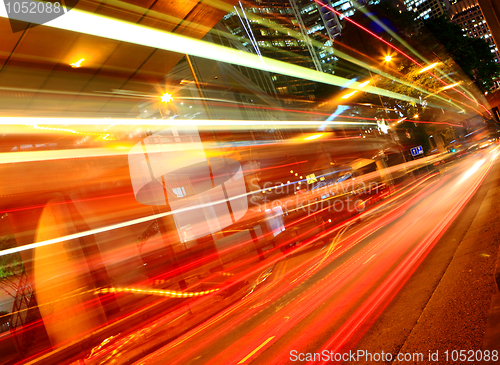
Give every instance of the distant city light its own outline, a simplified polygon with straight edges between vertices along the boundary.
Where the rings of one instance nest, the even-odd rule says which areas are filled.
[[[77,68],[81,67],[82,62],[86,59],[85,58],[81,58],[81,59],[75,62],[70,64],[71,67],[73,68]]]

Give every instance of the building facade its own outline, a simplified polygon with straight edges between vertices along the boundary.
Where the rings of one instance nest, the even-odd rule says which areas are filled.
[[[356,7],[379,2],[379,0],[368,1],[364,0],[322,0],[321,3],[309,0],[253,0],[244,4],[238,3],[233,10],[224,17],[223,22],[233,36],[238,37],[242,43],[250,52],[274,59],[328,73],[334,73],[335,63],[337,59],[334,54],[334,39],[342,33],[342,19],[354,14]],[[317,85],[312,82],[296,79],[276,74],[271,77],[279,94],[312,98]]]
[[[405,5],[407,10],[414,13],[414,19],[417,21],[421,21],[425,20],[439,17],[445,15],[450,5],[448,0],[405,0]]]
[[[482,13],[482,15],[487,24],[490,31],[491,37],[490,37],[496,45],[496,46],[500,45],[500,2],[496,0],[477,0]],[[496,52],[498,53],[498,49]]]
[[[489,25],[484,16],[478,0],[462,0],[450,6],[449,14],[450,20],[454,23],[459,25],[467,36],[471,38],[480,38],[485,40],[489,45],[491,51],[494,56],[494,61],[500,64],[500,55]],[[497,80],[494,85],[494,89],[498,91],[500,84]]]

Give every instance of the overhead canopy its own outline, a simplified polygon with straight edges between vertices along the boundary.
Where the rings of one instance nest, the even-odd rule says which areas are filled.
[[[0,18],[0,112],[4,115],[11,116],[34,115],[39,116],[59,114],[69,116],[122,116],[127,113],[136,114],[138,97],[133,94],[150,93],[184,55],[143,46],[57,29],[42,25],[32,26],[25,22],[22,31],[14,33],[7,18]],[[188,0],[170,0],[166,1],[140,0],[134,1],[134,5],[117,1],[79,1],[77,9],[191,37],[201,39],[226,13],[236,0],[219,1],[223,6],[215,8],[202,1]],[[83,58],[78,67],[70,66]]]

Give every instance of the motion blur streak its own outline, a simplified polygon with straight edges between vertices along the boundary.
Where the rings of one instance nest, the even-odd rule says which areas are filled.
[[[78,1],[72,10],[57,13],[45,24],[32,23],[15,10],[27,2],[12,2],[14,12],[7,18],[8,1],[0,9],[0,324],[0,365],[48,363],[78,365],[131,364],[273,364],[290,362],[290,352],[350,351],[367,341],[401,299],[411,296],[412,305],[424,299],[410,284],[435,256],[433,249],[461,212],[491,171],[498,166],[500,124],[482,110],[494,87],[483,73],[464,69],[434,40],[417,32],[417,22],[397,31],[382,11],[385,2],[366,1],[358,14],[353,0],[334,5],[321,0],[170,0],[132,5],[119,0]],[[408,318],[420,315],[417,308],[405,308]],[[61,2],[36,2],[39,8]]]
[[[454,219],[472,196],[477,190],[492,166],[492,157],[490,153],[488,166],[473,182],[469,189],[464,191],[462,186],[456,186],[464,193],[461,198],[424,239],[418,243],[415,247],[384,282],[378,288],[372,295],[341,328],[337,331],[335,335],[323,348],[338,353],[348,342],[350,338],[362,326],[364,322],[369,319],[373,322],[374,318],[369,318],[378,310],[380,314],[379,306],[383,303],[387,304],[390,297],[396,294],[396,289],[401,287],[404,283],[416,269],[418,263],[422,261],[446,230]],[[485,161],[481,160],[476,163],[474,168],[470,169],[466,174],[468,179]]]
[[[325,124],[334,126],[339,125],[376,125],[376,122],[364,122],[344,121],[340,122],[334,121],[261,121],[235,120],[204,120],[200,119],[192,120],[182,120],[170,119],[167,123],[163,120],[124,119],[120,118],[107,119],[89,118],[41,118],[5,117],[0,117],[0,125],[19,125],[54,125],[93,126],[104,126],[108,125],[119,126],[165,126],[166,124],[173,126],[194,126],[199,127],[216,126],[225,127],[229,126],[236,129],[240,127],[251,127],[259,128],[259,126],[285,126],[308,127]],[[368,118],[359,118],[363,120]]]
[[[369,30],[353,21],[347,17],[346,20],[353,24],[385,44],[392,48],[418,66],[422,68],[424,67],[423,65],[404,52],[385,40]],[[491,115],[491,112],[483,104],[479,104],[476,100],[466,95],[461,91],[460,91],[455,88],[459,83],[455,83],[450,85],[440,78],[431,72],[427,72],[429,74],[440,82],[445,85],[445,88],[450,88],[456,91],[465,97],[469,100],[474,102],[478,105],[482,107],[487,113]],[[338,11],[327,5],[318,0],[313,0],[322,6],[327,8],[339,16],[343,16]]]
[[[405,203],[392,208],[375,221],[355,228],[353,233],[346,235],[347,227],[328,245],[328,249],[311,254],[295,252],[294,256],[301,262],[290,270],[282,269],[280,274],[272,272],[270,284],[229,310],[233,316],[222,315],[210,323],[214,328],[210,331],[206,324],[146,359],[140,364],[152,364],[173,359],[179,364],[202,355],[200,362],[214,364],[222,362],[237,363],[258,349],[258,363],[287,363],[291,349],[300,352],[318,352],[324,349],[335,351],[346,351],[353,346],[359,338],[417,267],[478,188],[491,168],[497,150],[489,152],[484,159],[488,163],[475,162],[477,167],[467,180],[462,179],[466,161],[441,179],[435,180],[431,186]],[[267,339],[273,337],[272,353],[280,352],[279,358],[258,347]],[[315,343],[320,343],[330,328],[336,328],[335,332],[321,349],[310,347]],[[232,337],[231,345],[224,347],[223,354],[217,355],[212,350]],[[341,257],[346,256],[347,261],[339,267],[334,263]],[[352,248],[361,245],[361,251],[353,253]],[[432,206],[427,205],[428,201],[435,201]],[[383,227],[386,233],[378,233]],[[264,308],[259,302],[267,303]],[[288,336],[293,332],[293,340]],[[258,323],[267,323],[264,327]],[[270,307],[279,309],[266,310]],[[438,222],[431,224],[423,222]]]
[[[260,56],[241,52],[235,50],[167,32],[163,32],[137,25],[78,11],[74,10],[45,24],[47,26],[127,42],[210,59],[235,64],[242,66],[259,69],[263,68],[267,71],[296,77],[306,80],[345,87],[358,88],[358,83],[351,84],[350,80],[329,74],[321,73],[306,68]],[[418,99],[371,86],[366,86],[363,90],[395,99],[418,103]],[[5,7],[0,7],[0,16],[7,18]],[[12,12],[11,17],[16,18],[16,14]]]

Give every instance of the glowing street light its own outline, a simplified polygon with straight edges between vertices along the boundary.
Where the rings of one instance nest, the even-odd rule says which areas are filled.
[[[388,56],[385,56],[384,61],[388,63],[389,62],[393,59],[392,58],[390,55],[386,55]]]
[[[77,68],[81,67],[82,62],[86,59],[82,58],[81,59],[75,62],[70,64],[71,67],[73,68]]]
[[[173,99],[172,95],[168,93],[164,93],[161,97],[161,101],[165,103],[168,103],[172,101]]]

